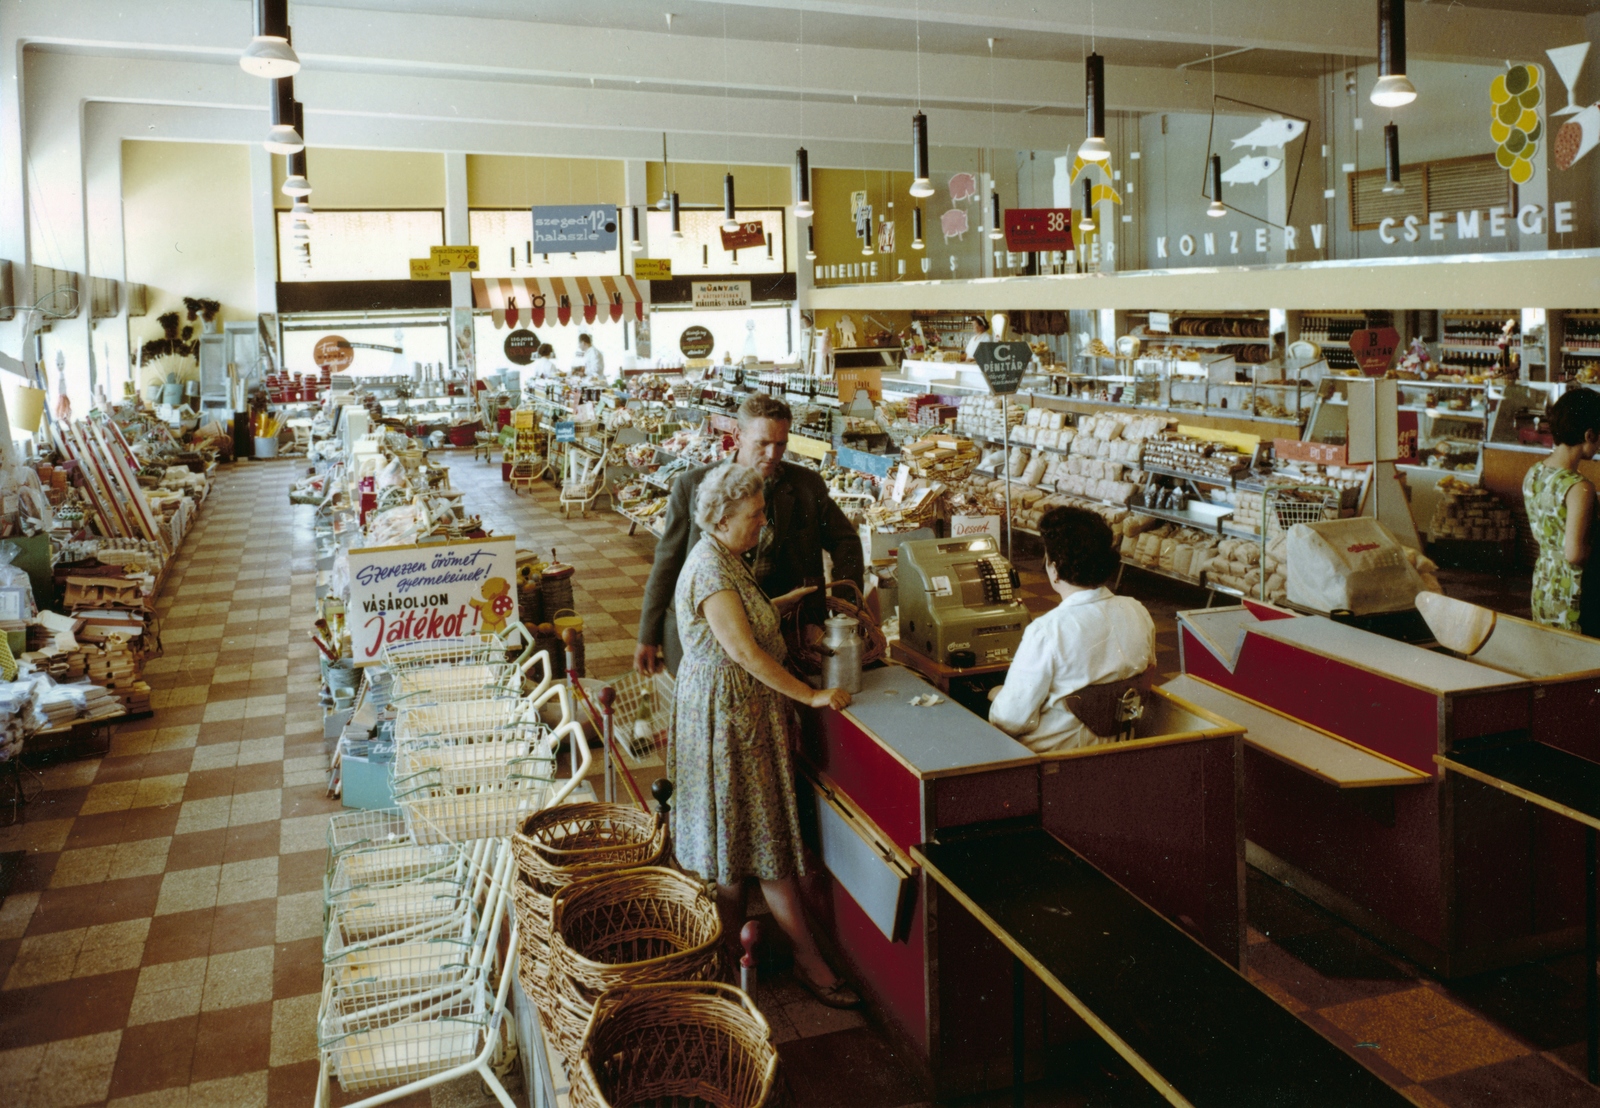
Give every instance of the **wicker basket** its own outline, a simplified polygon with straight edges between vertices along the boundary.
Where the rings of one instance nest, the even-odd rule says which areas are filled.
[[[530,998],[544,996],[545,963],[549,941],[551,896],[577,878],[621,869],[662,864],[668,853],[665,819],[633,806],[601,803],[578,803],[554,806],[529,816],[511,837],[520,876],[512,888],[518,914],[520,941],[519,973]]]
[[[778,1057],[769,1026],[745,993],[731,986],[713,982],[674,982],[614,987],[599,998],[584,1034],[577,1068],[572,1076],[571,1101],[574,1108],[591,1108],[658,1103],[669,1096],[721,1108],[764,1108],[779,1102]]]
[[[615,986],[673,981],[707,981],[718,977],[721,926],[715,903],[703,882],[674,870],[658,867],[642,867],[578,879],[556,892],[552,900],[548,979],[545,1006],[557,1044],[569,1064],[569,1074],[576,1071],[577,1052],[598,995]]]

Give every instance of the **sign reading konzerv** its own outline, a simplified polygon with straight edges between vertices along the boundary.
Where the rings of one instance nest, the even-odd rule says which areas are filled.
[[[617,248],[618,217],[616,207],[608,205],[532,206],[532,252],[541,254],[558,253],[609,252]]]

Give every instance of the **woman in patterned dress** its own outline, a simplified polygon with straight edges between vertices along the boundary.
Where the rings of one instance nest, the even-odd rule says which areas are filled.
[[[804,587],[769,601],[742,556],[756,547],[766,521],[763,481],[755,470],[730,462],[708,474],[698,491],[694,514],[703,534],[681,568],[674,597],[683,655],[677,674],[667,772],[675,787],[673,837],[679,863],[718,885],[718,901],[727,934],[735,929],[746,878],[758,878],[772,915],[794,944],[797,979],[824,1003],[841,1008],[859,1004],[859,997],[822,957],[805,921],[796,880],[803,864],[790,751],[793,700],[816,708],[848,706],[850,694],[842,689],[813,690],[784,668],[785,647],[778,618],[812,590]]]
[[[1600,449],[1600,393],[1580,386],[1564,394],[1550,408],[1548,416],[1556,448],[1545,460],[1529,469],[1523,484],[1525,510],[1540,548],[1533,575],[1531,609],[1536,622],[1600,637],[1600,580],[1586,583],[1586,567],[1593,545],[1596,499],[1595,487],[1577,471],[1580,462],[1591,461]]]

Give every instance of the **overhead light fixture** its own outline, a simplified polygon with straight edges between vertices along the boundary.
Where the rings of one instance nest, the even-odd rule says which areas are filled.
[[[1379,77],[1370,96],[1371,103],[1383,107],[1399,107],[1412,103],[1417,97],[1417,91],[1406,75],[1405,0],[1378,0],[1378,59]]]
[[[638,207],[634,205],[631,209],[631,226],[632,236],[630,244],[630,250],[635,253],[641,252],[644,248],[640,235],[640,215]]]
[[[931,196],[935,193],[930,178],[927,118],[920,110],[914,114],[912,123],[913,165],[913,181],[909,191],[912,196],[922,198]]]
[[[307,156],[303,144],[301,149],[289,155],[287,163],[287,176],[281,187],[281,191],[287,196],[302,197],[311,194],[312,187],[307,177]],[[293,117],[296,131],[303,136],[305,131],[303,105],[295,100],[293,107]]]
[[[294,215],[302,218],[314,214],[314,210],[305,196],[300,196],[295,198],[295,202],[291,210]]]
[[[740,225],[736,215],[735,206],[735,186],[733,173],[725,174],[724,185],[724,218],[720,228],[724,231],[731,233],[739,230]]]
[[[273,79],[270,105],[271,123],[268,134],[263,143],[264,148],[271,154],[291,155],[303,149],[304,143],[302,136],[295,126],[293,76]]]
[[[666,211],[671,208],[671,197],[667,187],[668,175],[667,136],[664,131],[662,135],[663,153],[663,166],[662,173],[663,191],[655,206],[657,210]],[[669,14],[669,27],[670,25],[670,12]]]
[[[1087,136],[1077,152],[1085,161],[1103,161],[1110,158],[1110,150],[1105,140],[1104,67],[1102,56],[1092,52],[1086,59],[1086,114]]]
[[[805,147],[796,150],[795,175],[795,195],[797,199],[793,209],[797,219],[808,219],[812,217],[811,188],[808,153]]]
[[[1222,217],[1226,215],[1227,209],[1222,200],[1222,173],[1221,156],[1217,154],[1212,154],[1210,170],[1211,183],[1211,202],[1206,211],[1208,217]]]
[[[287,0],[256,0],[256,34],[240,58],[240,65],[246,72],[256,76],[272,79],[292,76],[300,70],[300,62],[290,43],[287,15]]]
[[[817,256],[815,248],[815,229],[814,225],[807,225],[807,249],[805,254],[805,258],[810,261],[815,261]]]
[[[1091,234],[1095,229],[1093,198],[1091,181],[1086,177],[1083,182],[1083,197],[1082,214],[1078,227],[1080,232]]]
[[[921,207],[913,207],[913,239],[911,244],[912,250],[925,250],[925,245],[923,233],[924,222],[923,211]]]
[[[999,240],[1004,238],[1004,231],[1002,225],[1002,216],[1001,203],[997,191],[991,190],[991,228],[987,236],[992,240]]]
[[[669,207],[671,218],[671,238],[680,239],[684,238],[681,226],[681,214],[679,196],[675,191],[669,194]]]
[[[1402,182],[1399,142],[1397,125],[1391,122],[1384,127],[1385,181],[1382,191],[1388,194],[1398,194],[1406,192]]]
[[[863,256],[870,257],[874,254],[873,243],[873,232],[870,223],[861,235],[862,245],[861,252]]]

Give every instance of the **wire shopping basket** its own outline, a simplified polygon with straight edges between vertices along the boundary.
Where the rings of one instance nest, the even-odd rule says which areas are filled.
[[[548,652],[534,652],[532,636],[520,623],[512,625],[505,636],[481,635],[472,638],[385,645],[380,658],[392,675],[391,702],[398,706],[407,703],[437,703],[498,697],[521,697],[523,680],[535,662],[542,662],[543,676],[534,690],[536,695],[545,691],[554,680]],[[506,659],[513,630],[528,644],[513,662]]]
[[[554,698],[560,707],[560,721],[551,726],[559,728],[572,720],[570,695],[564,685],[553,684],[541,692],[521,698],[503,698],[452,701],[399,708],[393,733],[398,741],[421,739],[459,740],[470,739],[473,735],[522,724],[539,724],[542,719],[542,709]]]
[[[664,752],[670,728],[675,685],[674,678],[664,670],[648,676],[630,670],[624,674],[605,682],[615,693],[612,709],[614,733],[619,750],[632,766],[636,768]]]

